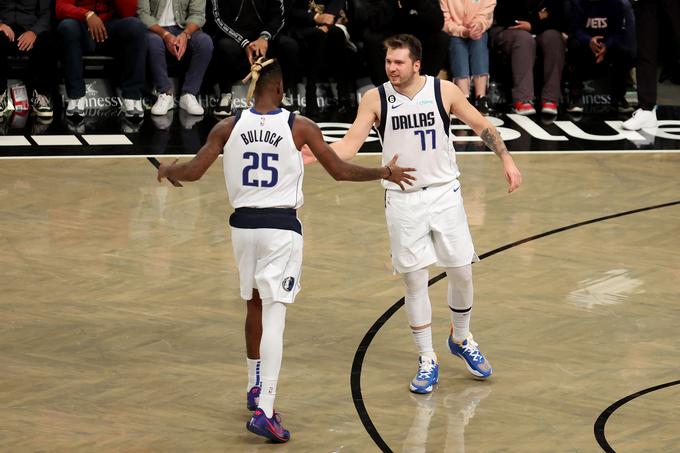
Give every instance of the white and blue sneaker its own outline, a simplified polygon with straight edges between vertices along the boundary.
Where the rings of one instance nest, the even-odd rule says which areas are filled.
[[[478,345],[473,339],[472,334],[469,334],[467,338],[461,343],[456,342],[450,334],[447,343],[451,353],[463,359],[470,373],[476,377],[482,379],[488,378],[493,372],[491,366],[479,349]]]
[[[432,392],[434,385],[438,383],[439,374],[438,369],[439,371],[438,365],[434,359],[420,355],[419,360],[419,366],[417,374],[410,383],[410,388],[411,392],[422,394],[428,394]]]

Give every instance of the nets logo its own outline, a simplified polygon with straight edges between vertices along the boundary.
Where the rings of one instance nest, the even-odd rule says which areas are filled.
[[[295,283],[295,281],[294,277],[286,277],[282,282],[282,287],[286,292],[290,292],[293,288]]]

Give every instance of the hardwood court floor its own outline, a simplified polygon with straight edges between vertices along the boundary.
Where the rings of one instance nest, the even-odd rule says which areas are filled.
[[[0,451],[44,451],[268,451],[272,448],[246,431],[243,303],[238,299],[237,280],[226,221],[229,209],[220,165],[215,165],[202,180],[180,189],[154,182],[155,170],[142,158],[0,161],[0,317]],[[676,205],[595,223],[526,243],[488,258],[475,266],[476,299],[472,323],[474,334],[496,370],[488,382],[475,382],[443,346],[448,329],[445,280],[433,285],[434,337],[441,364],[441,383],[431,398],[409,394],[407,386],[417,362],[402,308],[377,333],[365,356],[360,385],[367,411],[383,441],[394,451],[473,452],[600,452],[592,430],[596,419],[610,404],[640,390],[680,379],[680,300],[680,207]],[[381,190],[377,183],[335,183],[317,165],[307,169],[305,185],[306,204],[300,215],[306,229],[303,291],[288,312],[284,357],[277,403],[293,440],[276,451],[359,452],[378,450],[359,419],[351,398],[350,373],[356,348],[371,325],[403,295],[400,279],[391,275]],[[465,202],[478,254],[529,236],[585,220],[680,199],[680,154],[517,155],[526,182],[519,192],[507,196],[499,162],[493,155],[459,155]],[[636,398],[613,413],[605,426],[606,439],[617,452],[680,452],[680,387],[671,386]],[[357,163],[376,165],[378,157],[357,157]]]

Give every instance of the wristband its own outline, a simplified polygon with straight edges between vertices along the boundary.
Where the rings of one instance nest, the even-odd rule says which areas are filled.
[[[386,178],[385,176],[383,179],[389,179],[392,175],[393,173],[390,167],[389,166],[385,166],[386,170],[387,169],[389,173]]]
[[[85,19],[88,20],[91,16],[95,14],[95,12],[93,11],[88,11],[85,15]]]

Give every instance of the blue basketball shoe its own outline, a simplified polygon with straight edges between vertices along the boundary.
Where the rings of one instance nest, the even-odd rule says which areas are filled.
[[[258,407],[260,393],[262,388],[258,386],[253,386],[247,393],[247,409],[251,411],[255,411]]]
[[[438,383],[439,374],[438,371],[438,364],[431,358],[423,356],[419,356],[419,367],[416,375],[410,383],[410,388],[411,392],[422,394],[427,394],[432,392],[434,385]]]
[[[280,416],[275,411],[270,419],[266,415],[261,409],[257,408],[249,422],[247,422],[246,426],[249,431],[257,435],[265,437],[275,443],[286,443],[290,438],[290,433],[281,424]]]
[[[463,359],[466,364],[468,370],[476,377],[482,379],[488,378],[492,373],[492,368],[490,364],[485,358],[479,349],[477,344],[473,339],[471,334],[461,343],[456,342],[450,334],[447,343],[451,353]]]

